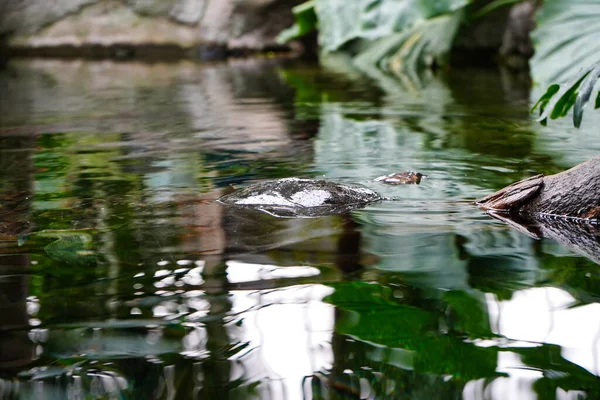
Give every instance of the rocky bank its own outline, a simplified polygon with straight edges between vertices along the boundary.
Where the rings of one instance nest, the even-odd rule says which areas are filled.
[[[279,32],[293,23],[292,7],[301,0],[7,0],[0,3],[0,37],[11,54],[42,56],[46,55],[61,56],[77,55],[91,57],[106,57],[123,58],[160,56],[212,58],[220,58],[232,54],[254,51],[283,50],[275,40]]]

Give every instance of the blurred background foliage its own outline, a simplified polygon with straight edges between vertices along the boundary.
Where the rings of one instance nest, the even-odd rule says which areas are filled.
[[[423,69],[439,67],[447,63],[447,57],[455,42],[460,26],[468,26],[497,9],[510,6],[521,2],[513,0],[495,0],[490,2],[474,0],[455,0],[433,1],[411,0],[362,0],[348,3],[340,0],[311,0],[293,8],[297,23],[280,34],[279,40],[283,42],[300,37],[314,30],[318,31],[319,45],[323,53],[342,52],[350,55],[358,68],[367,69],[374,67],[397,76],[414,76]],[[534,80],[540,86],[550,85],[539,101],[541,112],[540,121],[565,117],[574,106],[573,121],[577,128],[581,123],[583,110],[590,98],[595,99],[594,108],[600,107],[600,97],[596,83],[600,74],[600,70],[597,66],[599,45],[595,39],[600,31],[600,3],[588,0],[547,0],[542,2],[525,1],[535,7],[535,29],[532,34],[534,42],[535,54],[531,61],[531,73]]]

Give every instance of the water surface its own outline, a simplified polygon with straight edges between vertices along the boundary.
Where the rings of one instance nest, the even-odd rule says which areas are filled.
[[[201,398],[376,398],[551,399],[598,398],[600,394],[599,272],[596,263],[549,240],[535,240],[481,213],[470,201],[532,174],[558,172],[599,153],[600,141],[592,139],[598,117],[590,113],[579,132],[563,120],[541,128],[529,115],[530,93],[528,78],[490,70],[452,70],[429,76],[394,79],[379,73],[355,71],[340,60],[330,59],[325,68],[272,61],[235,61],[225,64],[147,64],[103,62],[13,61],[0,74],[0,365],[0,398],[37,399],[89,398],[174,399]],[[280,219],[261,213],[225,207],[213,201],[233,189],[262,180],[293,176],[322,178],[366,185],[389,199],[346,215],[311,219]],[[388,186],[371,180],[379,175],[413,169],[426,175],[420,185]]]

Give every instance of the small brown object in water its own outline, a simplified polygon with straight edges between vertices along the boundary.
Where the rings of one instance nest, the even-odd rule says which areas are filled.
[[[407,184],[419,184],[421,180],[424,175],[418,172],[408,171],[405,172],[397,173],[381,176],[374,179],[376,181],[381,182],[392,185]]]

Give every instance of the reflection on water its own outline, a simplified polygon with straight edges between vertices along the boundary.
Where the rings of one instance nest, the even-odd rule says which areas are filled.
[[[597,152],[598,142],[581,142],[591,131],[582,130],[579,139],[566,140],[562,124],[543,128],[530,121],[527,83],[486,70],[450,71],[416,86],[382,76],[364,77],[338,61],[328,73],[314,67],[250,61],[211,65],[99,63],[32,61],[11,63],[0,76],[0,225],[0,398],[386,398],[595,398],[600,396],[600,327],[597,320],[600,277],[597,264],[552,240],[535,240],[480,213],[469,201],[534,173],[554,173]],[[235,187],[265,179],[291,176],[316,177],[363,184],[389,198],[347,215],[309,219],[279,219],[249,210],[225,207],[213,201]],[[411,169],[426,175],[420,185],[390,186],[373,181],[373,177]]]

